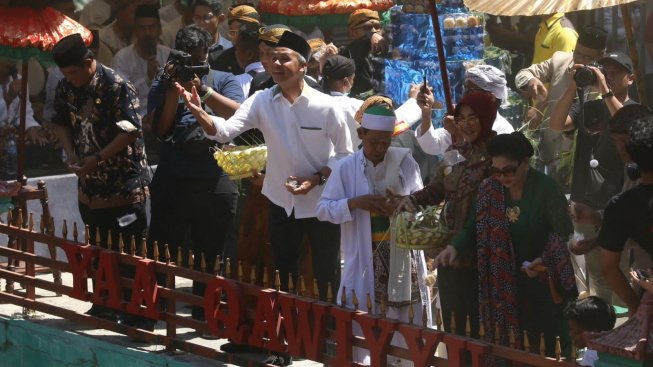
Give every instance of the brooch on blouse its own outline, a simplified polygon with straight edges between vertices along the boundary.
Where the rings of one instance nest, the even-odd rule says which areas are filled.
[[[507,215],[510,222],[514,223],[518,220],[520,213],[520,208],[517,206],[513,207],[508,207],[506,210]]]
[[[447,175],[451,174],[453,169],[452,166],[447,166],[444,171],[444,174]]]

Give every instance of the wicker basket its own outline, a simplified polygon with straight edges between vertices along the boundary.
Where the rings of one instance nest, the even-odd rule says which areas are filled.
[[[252,170],[262,170],[265,168],[267,159],[267,147],[264,145],[256,146],[239,146],[227,149],[215,151],[214,156],[219,166],[229,175],[231,180],[236,180],[252,176]]]
[[[439,208],[435,207],[429,207],[425,208],[421,208],[421,213],[416,220],[409,221],[404,214],[397,216],[395,227],[395,247],[400,248],[414,250],[425,250],[436,254],[441,251],[449,244],[452,237],[451,231],[440,223],[438,219],[439,213]]]

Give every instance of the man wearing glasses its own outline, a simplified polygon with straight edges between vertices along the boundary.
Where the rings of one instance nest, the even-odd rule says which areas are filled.
[[[229,8],[227,21],[229,25],[228,35],[235,46],[240,27],[246,25],[252,25],[259,26],[259,15],[256,10],[250,6],[242,5],[235,8]],[[231,73],[234,75],[239,75],[246,72],[239,64],[236,57],[236,46],[224,50],[213,52],[208,56],[208,62],[212,69]]]
[[[338,51],[341,55],[351,58],[355,61],[356,67],[355,78],[356,82],[349,93],[356,95],[370,91],[373,87],[370,81],[372,75],[370,55],[374,54],[387,52],[387,43],[382,36],[382,29],[378,12],[367,9],[359,9],[352,13],[349,18],[349,37],[352,41],[348,46],[344,46]]]
[[[574,101],[579,86],[574,76],[587,71],[582,64],[573,65],[569,78],[569,86],[553,109],[549,125],[551,130],[560,132],[577,130],[576,145],[574,152],[574,157],[571,190],[571,200],[590,207],[595,210],[603,209],[610,199],[621,191],[624,181],[624,163],[612,138],[608,122],[612,116],[623,106],[637,103],[629,98],[628,89],[634,81],[634,71],[631,59],[623,53],[613,52],[598,61],[604,70],[591,66],[587,67],[593,74],[593,81],[587,88],[601,95],[601,99],[588,101],[581,105],[578,101]],[[599,249],[595,249],[584,255],[594,292],[606,301],[623,305],[620,300],[612,297],[612,291],[601,274],[601,262]],[[585,238],[596,235],[594,226],[576,226],[576,231],[584,234]]]
[[[563,52],[557,52],[549,59],[543,62],[535,64],[519,72],[516,77],[516,85],[525,95],[533,99],[534,106],[528,113],[526,119],[530,129],[534,130],[539,129],[540,140],[538,145],[539,151],[539,162],[538,167],[548,175],[553,176],[559,161],[557,154],[571,149],[572,141],[566,138],[560,133],[547,128],[553,107],[560,99],[569,86],[569,75],[575,64],[586,65],[605,56],[608,35],[605,30],[595,27],[587,26],[580,30],[578,40],[573,53]],[[591,99],[595,99],[598,95],[593,95]]]
[[[218,29],[220,22],[224,21],[225,15],[222,13],[224,6],[223,0],[194,0],[192,7],[194,24],[207,30],[210,34],[212,36],[213,42],[209,49],[209,53],[216,51],[229,49],[234,45],[228,40],[220,36]]]

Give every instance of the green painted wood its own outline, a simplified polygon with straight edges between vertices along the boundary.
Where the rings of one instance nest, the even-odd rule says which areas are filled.
[[[653,367],[653,361],[638,361],[631,359],[613,355],[600,352],[598,354],[599,359],[595,363],[595,367]]]
[[[100,340],[63,331],[28,321],[0,318],[0,366],[41,367],[41,366],[56,367],[191,367],[192,365],[181,362],[162,354],[152,353],[128,348],[104,342]]]

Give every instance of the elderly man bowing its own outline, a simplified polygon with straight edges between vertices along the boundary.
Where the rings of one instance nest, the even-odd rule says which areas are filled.
[[[408,322],[409,308],[412,303],[416,319],[421,320],[423,306],[430,306],[429,293],[424,281],[426,274],[426,265],[422,251],[412,251],[395,248],[389,233],[391,218],[399,203],[393,194],[386,195],[386,190],[399,195],[408,195],[423,187],[419,167],[407,148],[389,147],[397,120],[392,110],[379,106],[366,109],[358,132],[363,148],[354,154],[342,160],[333,172],[317,205],[317,218],[341,225],[341,240],[345,256],[345,266],[337,298],[339,304],[344,291],[347,304],[341,306],[353,309],[353,290],[359,298],[369,294],[374,305],[374,312],[378,314],[382,298],[388,307],[387,317]],[[355,359],[359,362],[370,364],[367,353],[357,349]],[[393,345],[405,346],[403,338],[393,338]],[[426,307],[428,320],[430,321],[430,307]]]
[[[274,53],[271,73],[276,86],[256,93],[244,102],[232,118],[227,120],[209,115],[199,107],[200,102],[195,89],[190,94],[178,86],[184,101],[210,138],[222,142],[228,142],[246,130],[257,128],[262,132],[268,149],[267,170],[262,192],[270,201],[270,234],[275,266],[279,270],[282,281],[281,289],[287,291],[288,274],[292,273],[294,279],[298,279],[301,244],[304,234],[308,235],[311,244],[314,274],[318,282],[320,298],[326,301],[327,283],[340,284],[339,240],[341,228],[335,224],[319,221],[316,217],[316,204],[326,182],[338,160],[352,154],[351,140],[345,119],[329,97],[311,88],[304,80],[304,75],[310,55],[310,47],[304,39],[286,30],[279,40]]]

